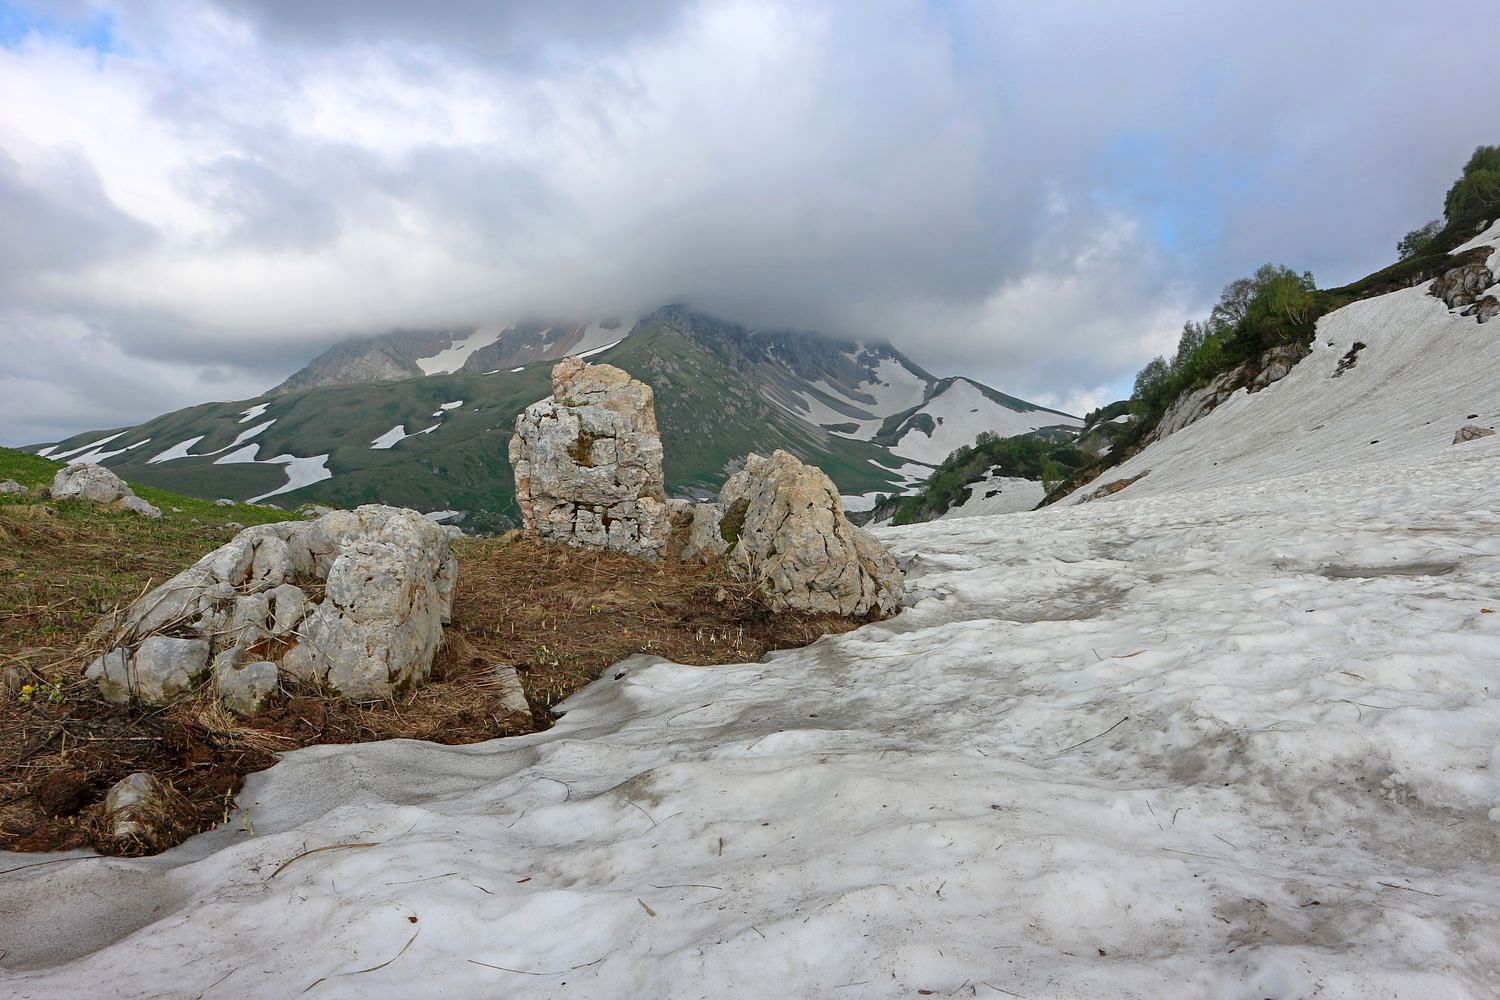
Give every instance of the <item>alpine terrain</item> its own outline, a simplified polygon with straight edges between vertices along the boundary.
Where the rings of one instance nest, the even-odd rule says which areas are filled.
[[[609,362],[652,384],[666,452],[668,490],[692,497],[714,492],[745,454],[783,448],[824,469],[845,493],[851,510],[871,507],[876,497],[925,478],[953,449],[972,443],[979,434],[1069,433],[1081,423],[1076,417],[1019,400],[967,378],[936,378],[886,343],[867,344],[801,332],[757,331],[672,305],[634,322],[515,324],[446,331],[407,332],[337,344],[259,399],[197,405],[132,427],[92,433],[34,447],[35,454],[72,463],[102,463],[127,479],[190,495],[287,504],[317,502],[349,507],[375,501],[414,507],[474,531],[501,530],[515,524],[514,483],[505,448],[518,412],[548,394],[551,363],[571,354]]]

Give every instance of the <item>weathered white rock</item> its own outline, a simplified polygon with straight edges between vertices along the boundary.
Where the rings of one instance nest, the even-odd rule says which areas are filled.
[[[655,558],[663,552],[670,530],[670,513],[665,499],[661,448],[651,388],[611,365],[590,365],[577,358],[567,358],[552,369],[554,397],[531,405],[518,417],[509,452],[516,478],[518,504],[527,534],[582,546],[611,549]]]
[[[6,480],[0,483],[0,494],[7,495],[18,495],[28,493],[29,490],[14,480]]]
[[[351,700],[374,700],[386,697],[409,685],[427,679],[441,634],[441,603],[438,580],[449,558],[444,530],[414,511],[371,505],[350,512],[337,510],[314,523],[320,542],[337,538],[337,554],[329,565],[324,599],[300,625],[301,640],[283,657],[283,667],[294,676],[324,682]]]
[[[120,648],[98,659],[88,670],[106,697],[117,700],[174,698],[185,682],[170,670],[159,683],[139,677],[142,661],[156,669],[166,643],[193,643],[203,659],[186,672],[195,683],[226,650],[235,652],[234,665],[279,656],[279,667],[290,677],[324,683],[353,700],[376,700],[427,677],[451,605],[458,572],[444,529],[414,511],[371,505],[352,511],[333,511],[314,522],[286,522],[250,527],[141,599],[127,612]],[[295,581],[324,583],[324,599],[315,605]]]
[[[242,663],[239,649],[230,649],[219,655],[214,661],[213,678],[216,692],[225,705],[237,714],[247,718],[263,712],[279,688],[279,671],[276,663],[262,660]]]
[[[683,561],[700,561],[722,556],[727,552],[728,546],[721,532],[720,523],[723,516],[723,509],[717,503],[701,503],[693,506],[689,513],[690,521],[686,530],[686,538],[680,555]]]
[[[120,499],[117,503],[119,509],[137,514],[153,520],[159,519],[163,516],[161,510],[138,496],[131,494]]]
[[[50,488],[50,494],[53,499],[74,499],[103,504],[109,504],[133,494],[127,484],[111,471],[97,464],[84,463],[65,467],[57,471]]]
[[[777,450],[770,458],[750,454],[743,470],[726,482],[718,501],[724,512],[719,529],[729,546],[729,570],[761,588],[773,610],[787,608],[856,616],[874,613],[890,615],[900,608],[905,581],[894,561],[874,539],[854,527],[845,517],[836,487],[822,470],[803,464],[787,452]]]
[[[150,840],[154,838],[159,820],[163,816],[165,804],[165,790],[158,779],[146,772],[135,772],[116,783],[107,792],[104,804],[105,821],[112,837],[118,840],[133,839]]]
[[[107,701],[114,704],[125,704],[129,702],[131,693],[129,668],[130,656],[128,649],[117,647],[94,660],[85,671],[85,677],[95,682],[99,688],[102,697]]]
[[[190,693],[209,668],[210,644],[204,640],[154,635],[142,642],[131,657],[128,671],[131,694],[138,700],[147,704],[165,704]]]
[[[1463,427],[1456,433],[1452,443],[1456,445],[1495,435],[1496,430],[1469,423]]]
[[[231,507],[235,505],[235,501],[227,498],[219,498],[214,501],[216,507]]]
[[[531,710],[525,695],[523,685],[515,668],[509,663],[498,663],[493,666],[494,678],[503,692],[502,708],[508,713],[529,715]]]

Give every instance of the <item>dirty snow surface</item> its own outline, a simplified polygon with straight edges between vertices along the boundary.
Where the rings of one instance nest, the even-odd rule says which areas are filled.
[[[129,996],[524,997],[907,997],[911,996],[1436,998],[1496,996],[1500,989],[1500,713],[1496,668],[1500,613],[1500,438],[1418,456],[1227,488],[912,526],[882,535],[908,569],[909,606],[896,618],[750,665],[700,669],[637,657],[575,696],[548,733],[460,748],[401,741],[300,750],[251,780],[229,822],[156,859],[82,859],[7,872],[0,898],[0,993],[17,997]],[[8,855],[4,869],[51,859]]]

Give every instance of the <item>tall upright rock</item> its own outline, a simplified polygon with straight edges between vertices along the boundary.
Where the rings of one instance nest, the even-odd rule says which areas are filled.
[[[553,397],[533,404],[520,414],[508,449],[516,479],[517,500],[526,534],[587,547],[611,549],[649,557],[661,556],[670,531],[670,514],[664,490],[661,441],[657,427],[652,389],[615,366],[589,364],[574,356],[557,364],[552,371]]]

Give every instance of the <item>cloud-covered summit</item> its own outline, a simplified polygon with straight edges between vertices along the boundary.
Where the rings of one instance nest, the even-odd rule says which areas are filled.
[[[1208,5],[1180,3],[1004,5],[952,1],[847,3],[700,2],[532,3],[231,0],[187,6],[154,2],[0,3],[0,352],[1,440],[12,444],[137,420],[190,402],[258,393],[342,334],[544,315],[631,314],[674,300],[750,322],[887,338],[937,373],[964,372],[1029,398],[1080,409],[1113,393],[1229,280],[1272,258],[1337,282],[1386,263],[1396,237],[1428,219],[1487,124],[1444,95],[1482,91],[1486,55],[1470,38],[1488,11],[1476,0],[1420,10],[1394,3]]]

